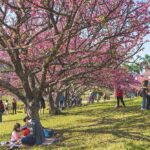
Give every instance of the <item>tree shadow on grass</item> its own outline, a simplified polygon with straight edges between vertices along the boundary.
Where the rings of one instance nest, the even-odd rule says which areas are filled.
[[[66,140],[71,139],[73,140],[70,140],[67,142],[72,141],[70,146],[70,144],[69,144],[67,148],[69,148],[73,146],[75,149],[77,146],[76,142],[76,137],[75,139],[74,135],[78,135],[78,141],[80,141],[80,139],[83,143],[80,145],[84,145],[84,142],[89,141],[89,139],[86,139],[86,136],[83,136],[89,134],[89,137],[95,137],[96,135],[100,135],[101,138],[102,136],[107,134],[110,135],[110,134],[114,136],[112,139],[105,139],[98,141],[99,142],[95,145],[93,145],[93,148],[95,148],[99,145],[100,147],[101,143],[104,147],[106,143],[107,145],[112,144],[117,144],[124,141],[124,139],[131,141],[131,143],[126,145],[125,143],[125,145],[131,149],[128,150],[134,150],[132,149],[139,150],[147,150],[144,148],[148,147],[147,145],[143,145],[143,146],[140,144],[134,144],[134,142],[141,141],[148,143],[150,142],[150,136],[144,136],[140,133],[134,132],[128,132],[121,130],[117,129],[113,130],[105,128],[99,128],[95,127],[97,128],[82,129],[84,130],[78,129],[73,129],[73,128],[61,130],[61,132],[64,132],[69,133],[69,138]],[[59,146],[63,146],[63,143],[59,143]],[[85,146],[88,146],[88,144],[85,144]],[[78,148],[81,149],[81,148],[82,147]],[[79,136],[80,135],[82,136]],[[72,145],[73,144],[75,145]]]
[[[110,118],[105,117],[97,119],[93,119],[81,120],[80,119],[76,126],[74,125],[71,127],[58,130],[63,133],[68,133],[71,135],[73,135],[73,133],[77,133],[81,135],[87,134],[91,134],[91,136],[92,138],[92,135],[105,134],[109,134],[114,135],[115,138],[116,136],[116,140],[120,140],[118,139],[123,138],[136,141],[141,141],[150,142],[150,136],[146,136],[142,134],[142,130],[150,128],[150,124],[148,122],[146,123],[145,124],[143,118],[139,115],[134,117],[132,116],[126,117],[125,119],[119,118]],[[133,128],[136,131],[132,131]],[[84,122],[84,125],[81,124]],[[70,138],[72,138],[71,136]]]
[[[145,145],[137,145],[132,142],[131,142],[127,144],[128,150],[148,150],[150,146],[149,144]]]
[[[118,139],[123,138],[129,139],[132,140],[141,141],[141,140],[143,141],[150,142],[150,136],[146,136],[141,134],[142,133],[134,132],[129,132],[118,129],[111,129],[103,127],[94,127],[96,128],[81,129],[83,130],[79,129],[70,128],[68,129],[63,129],[59,131],[65,133],[70,133],[72,135],[74,133],[80,133],[82,136],[85,132],[87,135],[87,133],[92,135],[92,134],[96,135],[97,134],[111,134],[118,138]]]
[[[117,114],[124,113],[122,114],[127,113],[131,113],[135,114],[139,113],[142,114],[146,114],[150,113],[146,111],[144,112],[143,113],[140,109],[140,107],[136,106],[129,106],[126,108],[120,107],[122,108],[115,108],[112,106],[108,106],[110,107],[104,108],[94,107],[88,110],[84,110],[84,109],[80,111],[74,112],[65,112],[64,115],[79,115],[94,116],[98,116],[108,114],[114,114],[119,113]]]
[[[13,122],[22,121],[24,119],[14,119],[12,120],[4,120],[3,123],[9,122]]]

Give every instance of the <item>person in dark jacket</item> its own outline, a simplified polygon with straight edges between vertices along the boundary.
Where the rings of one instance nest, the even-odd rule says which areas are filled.
[[[13,98],[12,104],[12,108],[13,114],[16,114],[17,110],[17,101]]]
[[[0,102],[0,122],[2,122],[2,116],[5,110],[4,107],[4,105],[1,99]]]
[[[43,115],[44,113],[44,111],[46,106],[45,105],[45,101],[43,97],[42,97],[39,102],[40,104],[40,110],[43,110]]]
[[[147,94],[147,98],[146,109],[148,109],[149,111],[150,107],[150,86],[148,86]]]

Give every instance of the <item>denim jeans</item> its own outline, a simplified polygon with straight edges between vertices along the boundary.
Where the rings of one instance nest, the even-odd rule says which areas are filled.
[[[142,104],[141,108],[145,109],[146,108],[146,104],[147,98],[146,96],[143,96],[142,100]]]
[[[21,143],[22,141],[22,144],[31,146],[35,145],[35,139],[33,135],[29,135],[27,136],[23,138],[22,137]]]

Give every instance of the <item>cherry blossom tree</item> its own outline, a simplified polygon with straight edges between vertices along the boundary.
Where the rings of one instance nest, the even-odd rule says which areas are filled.
[[[60,0],[0,0],[0,83],[0,87],[15,95],[25,104],[32,119],[36,120],[38,126],[36,140],[38,145],[44,141],[42,129],[38,113],[38,104],[45,91],[57,90],[64,85],[67,87],[78,78],[78,84],[81,79],[89,78],[90,80],[91,73],[100,73],[103,68],[117,68],[126,60],[140,50],[144,42],[143,37],[150,32],[148,24],[150,18],[148,10],[149,6],[149,1],[143,2],[135,2],[132,0],[96,0],[92,1],[82,0],[68,0],[64,1]]]

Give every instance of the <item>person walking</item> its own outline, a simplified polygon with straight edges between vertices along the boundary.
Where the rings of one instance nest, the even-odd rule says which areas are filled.
[[[120,107],[120,101],[125,108],[125,104],[123,98],[123,92],[121,88],[119,88],[121,87],[117,88],[116,92],[117,104],[116,108]]]
[[[0,122],[2,122],[2,116],[5,110],[4,107],[2,100],[0,100]]]
[[[13,114],[16,114],[17,112],[17,101],[13,98],[12,104],[12,108]]]
[[[139,94],[143,97],[142,98],[141,110],[145,110],[146,108],[147,97],[148,85],[148,80],[144,80],[142,84],[141,90],[141,94]]]

